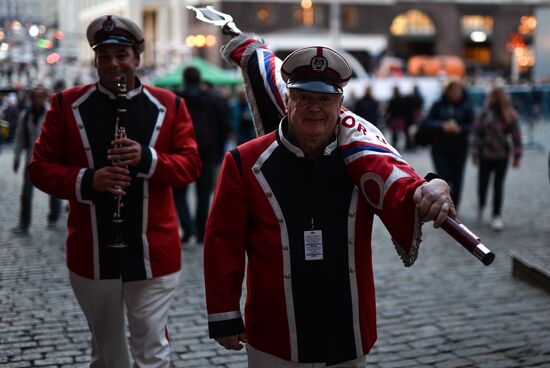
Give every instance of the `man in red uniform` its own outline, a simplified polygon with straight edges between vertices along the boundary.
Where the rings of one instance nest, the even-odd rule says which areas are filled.
[[[52,195],[69,200],[70,209],[68,222],[67,259],[72,287],[89,324],[92,336],[92,367],[131,367],[126,340],[125,309],[130,333],[130,350],[135,367],[168,367],[170,350],[166,327],[168,307],[179,280],[181,253],[177,219],[172,197],[172,186],[186,185],[197,179],[201,166],[191,120],[183,100],[170,92],[142,84],[135,74],[144,46],[143,32],[132,20],[118,16],[101,16],[89,24],[86,37],[95,53],[95,63],[99,77],[98,82],[72,88],[54,95],[40,135],[35,145],[30,170],[30,177],[34,185]],[[118,83],[124,76],[127,82],[126,138],[114,139],[117,108]],[[108,247],[113,229],[112,215],[115,210],[115,196],[122,196],[125,221],[122,234],[127,247],[122,248]]]
[[[274,118],[265,112],[286,111],[276,130],[240,146],[226,154],[207,227],[204,256],[206,292],[210,336],[227,349],[242,349],[241,341],[246,343],[250,367],[260,368],[328,366],[341,367],[365,367],[365,357],[376,340],[375,297],[371,256],[371,236],[373,215],[379,216],[392,236],[396,249],[408,267],[417,257],[422,222],[433,220],[437,227],[455,213],[447,184],[438,178],[428,182],[420,178],[374,126],[342,107],[343,89],[352,74],[346,59],[332,49],[324,47],[308,47],[295,51],[281,64],[261,42],[242,35],[232,40],[224,50],[225,56],[242,66],[254,114],[265,130]],[[246,266],[247,290],[244,321],[241,316],[239,300]]]

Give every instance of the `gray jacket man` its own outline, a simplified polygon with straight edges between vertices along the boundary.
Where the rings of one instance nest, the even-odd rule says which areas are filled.
[[[21,160],[21,155],[24,154],[23,187],[22,185],[20,215],[19,224],[12,231],[17,234],[26,234],[31,223],[32,211],[32,206],[33,186],[29,179],[27,168],[31,158],[34,143],[40,133],[42,123],[44,120],[47,109],[47,103],[48,93],[43,87],[36,87],[30,90],[29,95],[30,105],[21,111],[17,123],[14,140],[14,152],[13,171],[17,172],[20,166]],[[50,195],[50,211],[48,217],[48,227],[53,227],[58,219],[60,210],[60,200]]]

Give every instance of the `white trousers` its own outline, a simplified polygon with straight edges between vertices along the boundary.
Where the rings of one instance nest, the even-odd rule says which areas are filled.
[[[130,360],[126,338],[125,317],[125,308],[128,322],[130,349],[135,368],[168,368],[170,364],[170,350],[168,336],[166,327],[169,305],[180,278],[180,272],[147,280],[123,282],[119,279],[109,280],[95,280],[82,277],[70,272],[70,281],[76,297],[87,320],[92,336],[92,351],[91,368],[130,368]]]
[[[246,345],[248,360],[248,368],[317,368],[326,367],[325,363],[297,363],[284,360],[270,354],[268,354],[254,348],[249,344]],[[357,359],[335,365],[331,365],[330,368],[366,368],[366,357],[363,356]]]

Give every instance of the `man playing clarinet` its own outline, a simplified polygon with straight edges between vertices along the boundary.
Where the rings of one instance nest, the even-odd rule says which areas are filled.
[[[131,19],[109,15],[97,18],[90,23],[86,33],[88,42],[95,53],[95,64],[99,78],[97,82],[72,88],[54,95],[40,135],[35,145],[29,170],[31,181],[41,190],[57,197],[69,200],[67,263],[71,285],[89,325],[92,338],[91,367],[130,368],[130,354],[135,367],[169,367],[169,341],[166,327],[168,308],[179,279],[181,253],[178,226],[171,187],[188,185],[198,177],[201,166],[192,124],[184,101],[170,92],[142,84],[136,74],[144,44],[143,32]],[[125,314],[129,330],[129,350],[126,341]],[[120,231],[115,241],[112,234],[117,226]]]

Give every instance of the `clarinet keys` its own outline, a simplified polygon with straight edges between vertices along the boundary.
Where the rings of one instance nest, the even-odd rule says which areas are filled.
[[[126,219],[123,211],[124,205],[124,198],[121,194],[114,197],[115,201],[114,209],[111,221],[112,229],[107,246],[111,248],[124,248],[128,246],[124,234],[125,225]],[[127,94],[127,86],[125,77],[123,75],[117,83],[118,92],[116,102],[116,121],[114,137],[115,140],[126,138],[126,128]],[[111,163],[116,166],[115,162]],[[116,145],[114,148],[118,148]],[[122,187],[118,189],[123,189]]]

